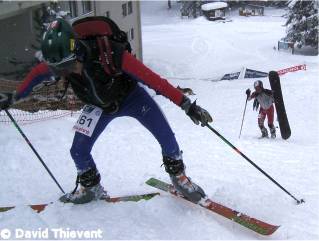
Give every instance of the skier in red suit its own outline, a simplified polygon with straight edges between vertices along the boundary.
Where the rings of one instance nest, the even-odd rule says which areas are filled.
[[[250,88],[246,90],[247,99],[250,100],[255,99],[254,104],[254,109],[258,110],[257,109],[260,104],[260,108],[258,118],[258,125],[261,131],[262,135],[261,137],[264,138],[268,137],[268,132],[264,125],[264,122],[267,116],[269,130],[270,128],[271,138],[276,138],[276,129],[273,123],[274,123],[274,99],[272,91],[268,89],[264,89],[262,81],[258,80],[254,82],[254,85],[255,91],[251,94]]]

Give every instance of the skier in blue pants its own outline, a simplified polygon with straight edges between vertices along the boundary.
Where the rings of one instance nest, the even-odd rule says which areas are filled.
[[[91,155],[91,150],[96,140],[110,122],[116,118],[126,116],[132,117],[139,121],[142,125],[148,129],[157,140],[161,146],[163,156],[166,156],[172,159],[181,159],[181,153],[173,132],[165,117],[157,104],[143,88],[139,86],[137,86],[124,102],[121,110],[114,114],[108,114],[103,112],[97,124],[91,137],[78,132],[76,131],[71,149],[71,155],[74,160],[78,170],[88,170],[91,168],[95,168],[95,164]]]
[[[173,185],[178,192],[192,202],[196,203],[206,196],[202,188],[190,180],[185,171],[185,167],[180,150],[173,132],[159,107],[153,99],[138,83],[144,84],[170,100],[184,111],[194,123],[205,126],[208,122],[212,122],[212,118],[208,112],[193,102],[178,89],[171,85],[167,80],[160,77],[132,55],[130,45],[125,34],[112,20],[105,17],[87,17],[74,22],[72,26],[66,21],[62,19],[57,19],[50,24],[43,37],[41,49],[45,61],[32,68],[14,93],[0,93],[0,110],[7,108],[15,102],[24,100],[35,89],[63,80],[70,84],[74,92],[80,100],[86,104],[74,128],[76,131],[70,152],[77,169],[76,187],[73,191],[62,196],[59,201],[80,204],[95,200],[107,198],[107,194],[100,182],[101,176],[91,155],[92,147],[99,136],[110,122],[117,117],[128,116],[135,118],[145,127],[149,130],[161,145],[165,170],[169,175]],[[77,189],[79,183],[81,188]]]

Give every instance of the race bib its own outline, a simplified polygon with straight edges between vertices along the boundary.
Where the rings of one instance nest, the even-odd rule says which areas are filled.
[[[102,114],[102,109],[98,107],[90,105],[85,105],[82,112],[73,128],[75,131],[91,137],[92,134],[96,126],[98,121]]]

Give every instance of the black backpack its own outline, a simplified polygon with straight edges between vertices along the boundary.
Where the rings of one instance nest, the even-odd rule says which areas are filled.
[[[90,60],[97,61],[97,60],[101,61],[105,72],[110,75],[117,74],[120,70],[122,53],[126,50],[131,53],[131,46],[128,40],[127,34],[119,28],[115,22],[108,18],[103,16],[94,16],[80,19],[76,21],[72,24],[73,29],[75,32],[77,40],[87,47],[87,51],[89,52],[90,56],[89,55]]]
[[[101,107],[109,113],[116,112],[124,99],[134,87],[137,84],[121,72],[121,68],[122,64],[122,58],[124,51],[131,52],[131,47],[125,32],[120,30],[118,26],[110,19],[106,17],[98,16],[100,17],[88,17],[75,21],[72,25],[75,35],[75,50],[78,61],[83,62],[87,75],[85,79],[80,77],[76,74],[70,73],[68,80],[77,96],[85,103],[93,104]]]

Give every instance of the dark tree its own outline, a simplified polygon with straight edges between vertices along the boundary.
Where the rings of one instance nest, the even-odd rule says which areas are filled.
[[[201,5],[205,2],[199,1],[181,1],[181,7],[180,9],[182,18],[184,16],[191,17],[195,18],[201,15]]]
[[[289,8],[288,19],[286,23],[287,29],[287,34],[286,39],[289,41],[294,42],[296,47],[300,48],[304,46],[310,46],[318,49],[318,0],[291,0],[288,6]]]
[[[289,1],[271,1],[267,3],[270,5],[268,6],[277,7],[285,7],[287,6]]]

